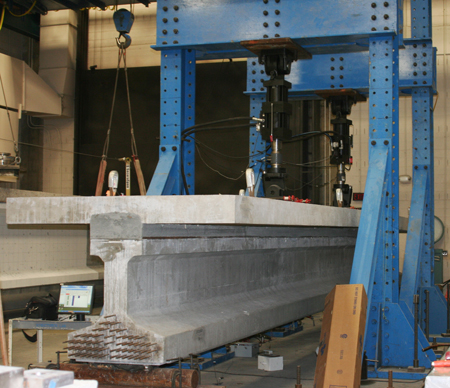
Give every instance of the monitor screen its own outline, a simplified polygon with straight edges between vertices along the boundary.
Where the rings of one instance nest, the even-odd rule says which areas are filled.
[[[94,285],[62,285],[61,288],[58,309],[58,313],[91,314],[93,305]]]

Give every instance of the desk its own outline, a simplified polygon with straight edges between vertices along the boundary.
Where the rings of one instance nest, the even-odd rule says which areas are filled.
[[[43,362],[43,330],[64,330],[75,331],[92,325],[98,318],[98,316],[88,316],[85,318],[90,320],[83,321],[64,320],[58,321],[49,321],[37,319],[31,319],[25,320],[24,318],[12,319],[9,320],[9,365],[12,365],[12,352],[13,348],[12,344],[13,338],[13,329],[25,329],[37,330],[37,341],[38,363]]]

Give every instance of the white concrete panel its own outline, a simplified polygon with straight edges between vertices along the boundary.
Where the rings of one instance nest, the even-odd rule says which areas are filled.
[[[41,27],[43,26],[47,26],[62,25],[69,24],[77,28],[77,14],[75,11],[66,9],[68,10],[50,11],[45,15],[42,15],[40,23]]]
[[[7,227],[6,222],[6,204],[0,204],[0,244],[2,248],[2,253],[0,257],[0,288],[4,289],[52,284],[63,282],[103,279],[103,268],[90,268],[86,265],[89,254],[89,230],[85,227],[69,227],[65,226],[48,228],[40,226],[24,229],[17,227]]]

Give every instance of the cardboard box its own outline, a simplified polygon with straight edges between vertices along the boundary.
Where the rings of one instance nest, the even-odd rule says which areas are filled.
[[[316,367],[314,383],[314,388],[360,388],[363,346],[367,309],[367,297],[363,284],[352,284],[350,285],[338,285],[330,292],[326,298]]]

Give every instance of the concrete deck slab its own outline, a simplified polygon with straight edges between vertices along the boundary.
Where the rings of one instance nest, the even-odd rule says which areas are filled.
[[[232,224],[255,225],[290,225],[348,227],[358,227],[360,211],[352,209],[288,202],[262,198],[247,197],[227,195],[207,195],[203,196],[161,196],[101,197],[50,197],[28,198],[7,198],[7,224],[89,224],[93,214],[115,213],[127,213],[139,215],[143,224]]]

